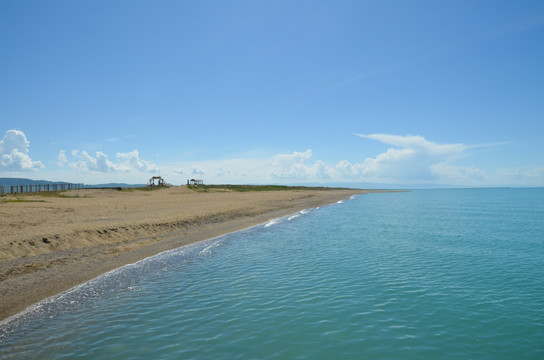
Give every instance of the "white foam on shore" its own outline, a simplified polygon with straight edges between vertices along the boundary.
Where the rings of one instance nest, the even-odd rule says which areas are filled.
[[[265,228],[267,228],[271,226],[276,225],[282,222],[283,220],[283,218],[276,218],[271,220],[264,225]]]
[[[311,209],[304,209],[292,215],[290,215],[283,217],[273,219],[268,222],[263,226],[267,228],[271,226],[279,224],[286,221],[290,221],[300,217],[303,215],[310,213]]]
[[[220,237],[222,238],[218,238],[216,241],[211,242],[210,244],[200,251],[199,252],[200,255],[206,255],[210,253],[213,248],[217,247],[222,245],[224,241],[224,237]]]
[[[297,218],[301,217],[301,216],[309,213],[311,211],[307,209],[303,209],[297,213],[288,217],[287,220],[290,221]]]

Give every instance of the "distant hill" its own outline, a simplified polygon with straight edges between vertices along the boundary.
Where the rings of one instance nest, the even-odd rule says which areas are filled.
[[[56,184],[67,184],[70,182],[60,181],[35,180],[24,178],[0,178],[0,186],[8,187],[14,185],[33,185]],[[145,184],[137,184],[115,183],[107,183],[103,184],[85,184],[84,187],[87,188],[100,188],[123,187],[145,187]]]
[[[29,179],[23,178],[0,178],[0,186],[22,185],[31,185],[52,184],[66,184],[69,182],[58,181],[36,180]]]

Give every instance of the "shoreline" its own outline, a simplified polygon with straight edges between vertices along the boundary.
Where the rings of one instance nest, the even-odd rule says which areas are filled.
[[[349,189],[319,190],[289,190],[243,193],[219,191],[207,193],[199,193],[180,187],[149,191],[137,191],[124,193],[113,190],[77,190],[66,193],[63,197],[34,196],[27,202],[1,203],[0,208],[1,216],[0,229],[3,234],[8,234],[0,242],[0,323],[17,316],[36,303],[60,294],[115,269],[134,263],[163,252],[263,224],[270,220],[293,214],[302,210],[332,204],[355,195],[382,191]]]
[[[259,227],[268,222],[260,223],[261,224],[252,225],[246,228],[226,233],[210,238],[201,240],[157,253],[135,261],[135,262],[125,264],[111,270],[105,272],[97,276],[83,282],[75,285],[59,293],[54,294],[46,298],[40,300],[28,306],[24,309],[16,313],[5,318],[0,318],[0,331],[7,326],[9,326],[12,321],[16,321],[28,313],[30,313],[42,304],[62,297],[65,295],[77,290],[85,285],[124,268],[138,264],[147,260],[168,252],[199,244],[213,241],[229,235]],[[291,214],[288,214],[281,217],[289,216]],[[334,205],[332,204],[324,205],[325,206]],[[272,219],[268,221],[275,220]]]

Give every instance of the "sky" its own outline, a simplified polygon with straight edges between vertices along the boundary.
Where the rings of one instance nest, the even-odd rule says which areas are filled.
[[[472,186],[544,186],[544,1],[508,1],[338,0],[142,1],[0,0],[0,176],[95,184],[115,182],[142,184],[155,174],[176,185],[195,177],[211,184],[356,184],[378,186]]]

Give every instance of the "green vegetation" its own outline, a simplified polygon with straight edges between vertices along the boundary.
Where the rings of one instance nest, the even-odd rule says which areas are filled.
[[[141,191],[153,191],[167,188],[169,187],[163,186],[154,186],[146,187],[148,186],[145,186],[141,187],[129,187],[115,188],[111,188],[113,189],[126,192]]]
[[[141,191],[152,191],[164,189],[168,188],[168,186],[149,186],[151,187],[144,186],[146,187],[140,187],[134,188]]]
[[[319,187],[295,186],[276,185],[186,185],[190,189],[198,192],[219,191],[228,191],[245,192],[268,191],[274,191],[297,190],[326,190],[341,189],[343,188]]]
[[[69,198],[78,198],[82,197],[79,194],[75,195],[69,195],[65,193],[73,190],[62,190],[58,191],[46,191],[30,193],[22,193],[18,195],[27,196],[35,196],[48,197]]]
[[[82,196],[78,195],[80,194],[72,195],[65,194],[69,191],[74,191],[72,190],[60,190],[58,191],[50,191],[32,192],[28,192],[12,194],[7,194],[3,196],[16,196],[18,200],[10,199],[5,199],[1,201],[6,202],[42,202],[46,200],[31,200],[27,198],[31,197],[35,197],[56,198],[73,198],[88,197],[87,195]]]
[[[22,199],[18,198],[16,199],[2,199],[1,198],[0,203],[15,203],[32,202],[45,202],[45,200],[39,200],[31,199],[33,200],[27,199]]]

